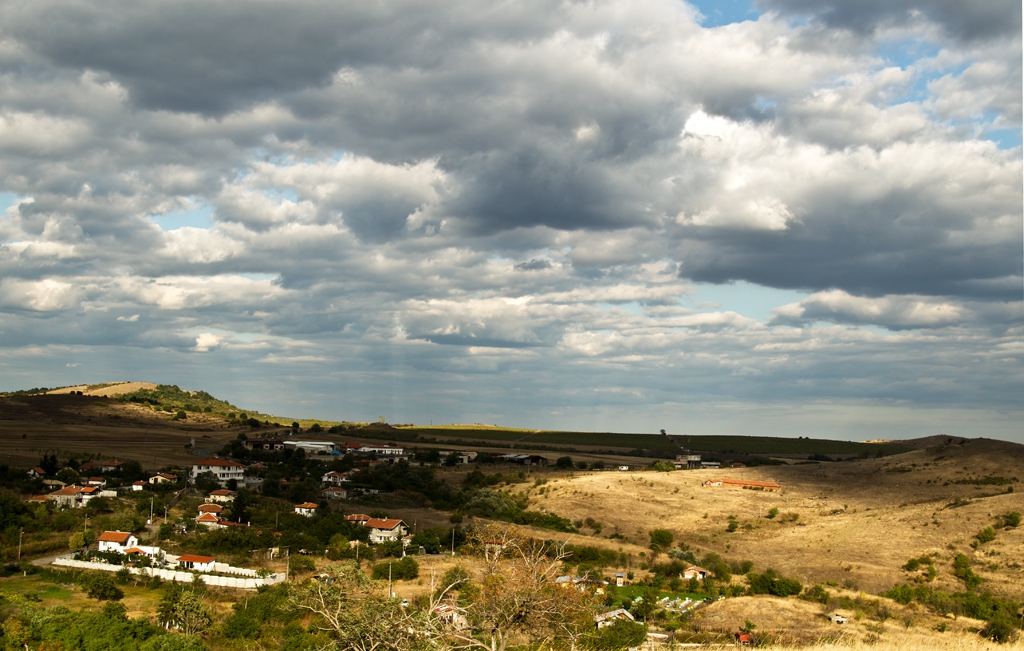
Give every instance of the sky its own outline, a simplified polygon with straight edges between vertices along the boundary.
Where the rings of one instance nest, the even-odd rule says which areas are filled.
[[[259,0],[247,3],[40,0],[0,5],[0,390],[141,379],[206,391],[248,409],[294,417],[426,424],[469,423],[575,430],[800,436],[858,440],[950,434],[1024,441],[1024,217],[1022,213],[1021,4],[1011,0],[699,0],[585,0],[320,2]]]

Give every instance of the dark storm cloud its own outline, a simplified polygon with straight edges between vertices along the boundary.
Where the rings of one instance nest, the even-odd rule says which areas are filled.
[[[1021,32],[1021,4],[1013,0],[984,0],[968,2],[956,0],[861,0],[854,2],[810,0],[760,0],[756,3],[763,9],[780,11],[784,14],[814,17],[830,28],[841,28],[869,34],[879,27],[900,26],[917,22],[923,17],[940,25],[948,33],[958,38],[967,40],[1019,36]]]

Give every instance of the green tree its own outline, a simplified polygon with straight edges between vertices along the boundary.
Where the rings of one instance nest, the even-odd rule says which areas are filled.
[[[610,625],[596,631],[587,641],[586,646],[597,651],[618,651],[625,649],[639,647],[646,639],[647,629],[646,625],[620,618]]]
[[[181,592],[174,607],[173,614],[175,623],[180,630],[187,635],[195,635],[200,634],[207,630],[212,622],[211,618],[198,594],[191,590],[186,590]]]
[[[103,572],[87,575],[83,580],[83,586],[88,597],[103,601],[104,600],[119,600],[123,598],[124,592],[117,587],[114,577],[109,573]]]
[[[664,529],[656,529],[649,532],[650,542],[650,548],[660,550],[668,549],[672,544],[674,540],[674,535],[671,531]]]
[[[556,467],[560,469],[572,469],[574,465],[573,461],[571,456],[561,456],[556,461]]]

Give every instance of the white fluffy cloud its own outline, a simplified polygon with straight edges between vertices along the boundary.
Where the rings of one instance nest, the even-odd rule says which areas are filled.
[[[592,4],[545,0],[508,4],[394,2],[326,7],[313,2],[262,3],[240,23],[231,7],[199,2],[89,4],[44,0],[22,9],[0,8],[0,196],[10,203],[0,220],[0,366],[11,383],[58,384],[70,353],[83,373],[118,367],[152,379],[185,380],[254,403],[253,385],[221,370],[264,362],[298,388],[277,407],[291,413],[308,408],[339,418],[402,412],[405,420],[485,420],[601,427],[588,413],[625,425],[637,417],[682,418],[698,405],[727,405],[738,414],[768,402],[791,410],[808,401],[855,405],[905,425],[888,410],[892,405],[947,405],[1004,413],[1024,389],[1022,278],[1021,150],[1004,145],[1021,135],[1019,6],[993,0],[966,15],[956,3],[808,3],[803,0],[763,0],[757,19],[706,29],[693,6],[665,0]],[[691,301],[696,283],[736,283],[801,293],[762,310],[713,296]],[[294,378],[322,378],[319,389]]]

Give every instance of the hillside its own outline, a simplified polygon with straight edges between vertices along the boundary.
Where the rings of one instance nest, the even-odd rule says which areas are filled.
[[[996,522],[1001,513],[1024,511],[1024,487],[1019,482],[1024,466],[1024,445],[979,439],[928,448],[889,458],[832,463],[698,471],[584,473],[550,482],[541,496],[534,487],[522,488],[547,510],[572,519],[592,517],[605,523],[604,536],[614,532],[645,545],[650,529],[667,528],[696,549],[716,552],[730,559],[750,559],[759,568],[773,567],[806,583],[829,582],[875,593],[917,576],[899,569],[912,557],[937,553],[939,574],[933,585],[951,590],[960,584],[950,569],[954,553],[967,552],[988,589],[1000,594],[1024,597],[1024,528],[999,530],[994,541],[972,549],[975,533]],[[700,486],[705,480],[721,476],[776,481],[784,487],[781,493]],[[735,516],[736,531],[727,532],[731,516]]]

